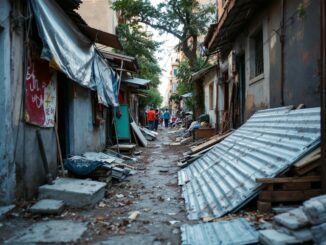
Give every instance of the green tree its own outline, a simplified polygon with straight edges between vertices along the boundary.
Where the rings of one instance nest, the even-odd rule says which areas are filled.
[[[150,36],[146,33],[140,25],[136,23],[129,23],[127,24],[120,24],[117,29],[118,36],[124,48],[120,53],[135,57],[137,58],[139,66],[140,67],[138,76],[141,78],[146,79],[151,81],[148,90],[143,90],[142,92],[147,95],[144,97],[140,97],[140,107],[144,107],[147,105],[159,107],[162,102],[162,98],[157,88],[160,82],[160,78],[161,70],[155,57],[154,54],[159,45],[159,43],[152,40]]]
[[[120,12],[123,17],[129,20],[131,24],[135,24],[142,23],[147,25],[162,32],[169,33],[176,37],[179,41],[178,49],[182,51],[187,58],[190,70],[189,74],[197,71],[201,66],[201,61],[198,50],[198,37],[205,34],[209,25],[212,21],[214,17],[215,7],[212,5],[202,5],[196,0],[168,0],[155,6],[148,0],[116,0],[113,4],[113,8]],[[198,103],[199,106],[197,115],[202,109],[202,94],[197,92],[201,90],[201,84],[196,83],[191,85],[194,92],[195,99]],[[182,86],[188,87],[184,82]],[[206,59],[204,63],[208,63]]]
[[[155,6],[153,6],[149,0],[116,0],[113,4],[113,8],[121,13],[122,16],[134,23],[142,23],[150,26],[160,31],[169,33],[179,39],[179,47],[188,59],[191,68],[193,68],[197,65],[198,54],[197,50],[198,46],[198,37],[205,34],[210,23],[212,22],[215,9],[213,5],[202,5],[196,0],[168,0]]]

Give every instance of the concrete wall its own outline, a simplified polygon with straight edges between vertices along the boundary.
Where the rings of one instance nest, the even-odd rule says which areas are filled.
[[[245,75],[246,79],[245,104],[245,119],[248,119],[256,110],[272,107],[277,107],[281,106],[281,48],[280,37],[281,31],[280,26],[282,19],[282,1],[278,0],[269,2],[260,9],[242,29],[233,45],[233,49],[237,55],[244,55],[245,59]],[[284,105],[297,105],[302,103],[309,107],[319,106],[320,102],[320,79],[318,73],[318,61],[320,58],[320,24],[319,1],[291,0],[287,0],[285,6],[285,16],[284,77]],[[251,35],[260,27],[262,27],[263,35],[264,74],[256,77],[252,77],[251,66],[253,58],[252,54]],[[228,63],[225,59],[223,63]]]
[[[24,25],[22,15],[24,17],[23,4],[19,1],[0,1],[0,21],[5,29],[0,34],[0,78],[2,82],[0,84],[0,107],[2,115],[2,119],[0,122],[0,193],[0,204],[7,204],[13,202],[16,198],[31,199],[37,192],[38,186],[45,183],[45,177],[43,163],[40,155],[39,148],[36,138],[36,130],[40,130],[43,139],[51,173],[55,176],[57,165],[57,153],[54,129],[43,129],[28,125],[24,121],[23,117],[24,113],[23,109],[24,101],[24,66],[25,68],[24,56],[26,47],[24,41]],[[9,18],[9,11],[11,11],[11,18]]]
[[[216,72],[214,71],[205,75],[204,82],[204,99],[205,113],[209,115],[211,128],[212,127],[215,128],[216,126],[216,110],[217,102],[216,104],[217,89],[217,85]],[[210,94],[209,89],[210,85],[213,85],[213,106],[214,107],[210,108]]]
[[[246,81],[245,104],[245,119],[247,119],[256,111],[260,109],[264,109],[269,107],[269,83],[270,77],[269,54],[269,46],[267,41],[268,39],[268,20],[265,12],[261,12],[261,13],[253,17],[253,21],[249,25],[247,30],[247,34],[245,38],[245,59]],[[263,47],[264,73],[256,77],[252,75],[252,64],[254,59],[252,50],[251,37],[258,28],[262,28],[263,36]]]
[[[69,123],[70,131],[70,154],[74,154],[78,155],[86,152],[93,151],[100,151],[104,149],[106,144],[106,129],[104,123],[98,126],[93,125],[93,114],[91,94],[90,90],[82,87],[75,83],[70,83],[70,86],[72,86],[73,93],[73,97],[69,106],[69,112],[70,118]],[[105,114],[103,118],[106,118]]]
[[[0,1],[0,22],[4,30],[0,32],[0,103],[1,118],[0,122],[0,192],[0,205],[10,203],[14,199],[15,179],[15,166],[13,156],[14,149],[13,148],[13,134],[11,124],[11,100],[10,96],[11,88],[10,65],[10,49],[11,45],[10,40],[10,5],[8,0]]]
[[[320,81],[318,63],[320,56],[320,16],[319,1],[291,0],[293,1],[286,1],[285,10],[285,44],[284,48],[285,60],[284,74],[285,78],[284,83],[284,100],[286,106],[290,104],[297,105],[302,103],[309,107],[320,106]],[[274,38],[270,43],[273,59],[271,59],[271,68],[273,76],[271,78],[271,107],[279,106],[281,100],[280,96],[281,86],[281,68],[280,64],[281,56],[281,47],[279,38]],[[280,8],[280,4],[276,4],[271,8],[270,35],[273,33],[272,28],[279,26],[281,15],[277,8]],[[302,15],[298,15],[298,13],[301,5],[302,7]]]
[[[112,1],[110,0],[83,0],[83,2],[80,6],[78,12],[83,18],[91,27],[99,29],[103,31],[115,34],[116,33],[115,29],[118,23],[117,17],[115,12],[111,8]]]

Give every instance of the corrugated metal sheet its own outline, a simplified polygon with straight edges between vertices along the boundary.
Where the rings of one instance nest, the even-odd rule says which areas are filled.
[[[231,135],[217,145],[203,156],[178,173],[179,180],[179,184],[183,185],[183,195],[184,197],[189,219],[196,219],[207,216],[219,217],[236,210],[240,208],[254,197],[258,192],[260,185],[255,182],[256,178],[272,177],[276,176],[287,169],[290,165],[317,146],[320,142],[320,108],[294,110],[284,107],[283,108],[271,109],[257,112],[240,128]]]
[[[228,245],[232,245],[236,244],[240,245],[249,244],[253,244],[258,243],[258,234],[252,226],[244,219],[240,218],[235,220],[210,223],[206,223],[194,225],[181,225],[182,239],[182,244],[185,245],[215,245],[219,244]]]

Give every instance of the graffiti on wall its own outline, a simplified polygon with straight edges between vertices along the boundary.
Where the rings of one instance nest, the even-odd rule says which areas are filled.
[[[28,63],[25,81],[25,121],[33,125],[44,127],[53,127],[55,122],[56,104],[56,73],[50,70],[49,67],[48,62],[40,59],[40,58],[34,56],[28,60]]]

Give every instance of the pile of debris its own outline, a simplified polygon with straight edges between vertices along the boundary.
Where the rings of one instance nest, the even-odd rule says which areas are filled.
[[[222,134],[220,134],[213,136],[206,140],[201,140],[197,141],[191,146],[189,151],[184,153],[184,157],[178,161],[178,166],[183,168],[187,166],[193,162],[215,146],[218,143],[230,135],[231,135],[232,131]]]
[[[136,162],[136,159],[128,156],[117,153],[108,149],[104,152],[89,152],[85,153],[81,156],[74,156],[65,160],[65,164],[64,165],[71,175],[76,176],[74,177],[90,178],[105,182],[110,183],[112,178],[121,181],[125,179],[130,175],[135,173],[135,168],[131,164]]]
[[[153,131],[143,127],[139,127],[135,122],[131,122],[131,124],[130,124],[134,133],[134,138],[136,142],[137,145],[140,145],[144,147],[147,147],[148,145],[148,141],[152,141],[156,139],[158,134],[157,132]],[[140,144],[139,144],[138,139],[140,142]]]
[[[260,241],[264,244],[270,245],[271,244],[299,244],[311,242],[313,241],[316,244],[325,244],[326,238],[326,195],[316,197],[304,202],[303,206],[275,216],[274,218],[275,224],[270,228],[265,230],[259,231]]]

